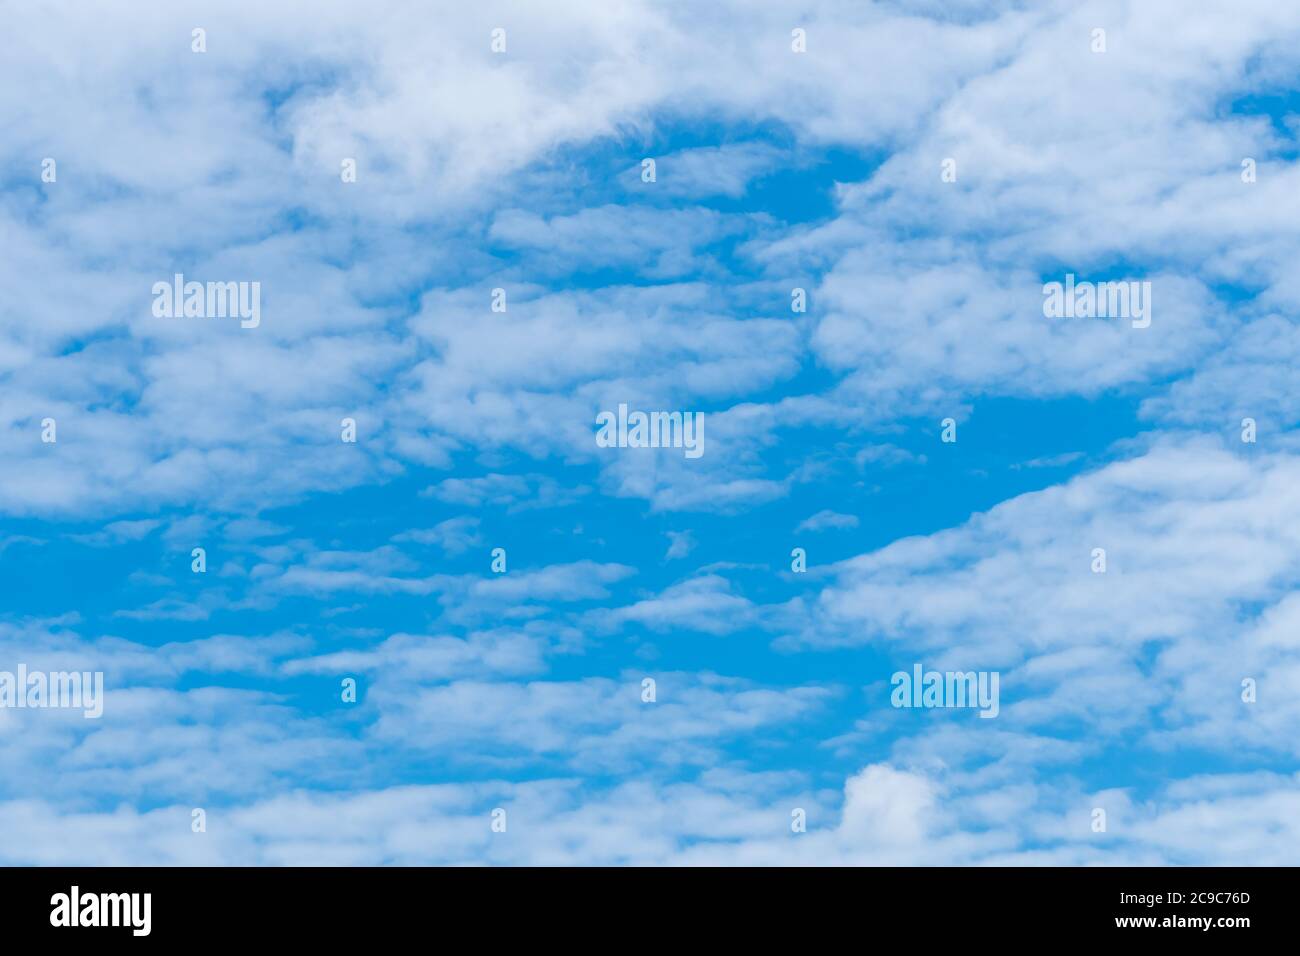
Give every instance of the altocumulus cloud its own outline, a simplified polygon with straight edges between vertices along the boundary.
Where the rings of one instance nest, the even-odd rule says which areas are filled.
[[[0,626],[0,670],[103,671],[103,719],[52,709],[0,709],[0,825],[4,863],[1292,863],[1297,849],[1300,436],[1293,385],[1300,305],[1294,76],[1300,64],[1300,11],[1279,4],[1118,2],[1100,13],[1071,5],[812,2],[798,20],[776,5],[588,2],[447,8],[398,1],[379,16],[340,2],[300,9],[241,0],[198,12],[151,0],[108,15],[41,3],[10,10],[0,73],[0,228],[10,240],[0,264],[0,562],[10,596]],[[918,664],[931,671],[1000,673],[1000,715],[890,707],[889,676]],[[595,414],[616,407],[702,413],[709,451],[598,447]],[[152,314],[149,288],[178,274],[200,282],[258,282],[260,322]],[[1066,279],[1150,282],[1150,323],[1043,314],[1043,286]],[[508,811],[508,834],[486,827],[492,808]],[[488,36],[504,23],[510,43],[494,54]],[[191,830],[196,805],[221,826]]]

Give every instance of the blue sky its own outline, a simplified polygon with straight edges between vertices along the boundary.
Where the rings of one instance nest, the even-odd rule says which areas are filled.
[[[1300,844],[1296,730],[1300,728],[1300,417],[1294,397],[1300,330],[1296,72],[1300,14],[1260,3],[823,3],[484,5],[432,16],[422,5],[137,4],[109,19],[51,3],[13,11],[0,87],[0,214],[9,253],[0,263],[0,669],[103,670],[105,713],[0,708],[0,860],[13,864],[1293,863]],[[890,675],[914,667],[1000,674],[999,714],[891,707]],[[596,414],[618,407],[704,413],[706,453],[596,446]],[[262,322],[153,316],[151,286],[180,272],[195,280],[260,282]],[[1044,317],[1043,283],[1150,281],[1153,319]],[[356,419],[357,443],[340,441],[341,419]]]

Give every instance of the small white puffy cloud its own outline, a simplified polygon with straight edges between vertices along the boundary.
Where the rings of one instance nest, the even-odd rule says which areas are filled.
[[[437,545],[450,554],[460,554],[472,547],[481,545],[483,540],[479,530],[480,520],[472,516],[462,516],[445,520],[430,528],[406,531],[394,536],[393,540],[400,543],[409,542],[428,545]]]
[[[835,512],[829,509],[824,509],[801,521],[795,528],[796,532],[804,531],[817,532],[828,530],[839,530],[855,528],[860,524],[857,516]]]
[[[674,531],[670,530],[666,532],[670,542],[669,547],[665,555],[665,560],[672,560],[684,558],[693,550],[696,544],[693,532],[689,531]]]

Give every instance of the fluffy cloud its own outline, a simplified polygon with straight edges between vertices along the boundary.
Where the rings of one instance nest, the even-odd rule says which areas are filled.
[[[10,240],[0,267],[0,510],[10,522],[0,540],[15,609],[0,625],[0,667],[104,670],[110,693],[101,722],[59,710],[0,710],[9,748],[0,760],[0,856],[11,863],[1285,863],[1294,857],[1300,482],[1294,391],[1300,241],[1293,85],[1300,16],[1283,5],[1140,3],[816,3],[799,13],[751,3],[570,2],[503,9],[268,5],[241,1],[199,12],[147,1],[108,17],[41,2],[12,11],[0,103],[0,228]],[[888,708],[887,676],[913,664],[1002,673],[999,719]],[[595,414],[619,406],[704,412],[706,454],[597,448]],[[1153,323],[1044,317],[1041,285],[1065,277],[1150,280]],[[261,282],[263,323],[153,317],[150,288],[180,271],[190,279]],[[999,401],[1024,403],[1000,423],[1003,461],[930,450],[924,428]],[[1134,409],[1117,444],[1076,433],[1021,456],[1020,439],[1082,403]],[[794,529],[842,549],[800,574],[773,573],[763,553]],[[923,473],[905,492],[930,510],[912,525],[895,515],[898,496],[863,500]],[[470,566],[476,549],[510,540],[508,574]],[[1017,472],[1013,491],[970,494],[1001,465]],[[193,546],[212,550],[207,578],[187,570]],[[190,833],[190,808],[211,809],[209,833]],[[488,811],[509,809],[509,834],[491,834]],[[356,706],[339,700],[342,676],[359,680]],[[508,52],[492,53],[489,31],[505,24]],[[1094,807],[1110,814],[1106,834],[1088,827]],[[807,811],[808,833],[790,832],[792,809]],[[44,157],[58,161],[57,182],[39,180]],[[190,52],[194,27],[206,29],[207,53]]]

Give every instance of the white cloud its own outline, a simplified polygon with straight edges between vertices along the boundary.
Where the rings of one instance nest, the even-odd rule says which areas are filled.
[[[823,509],[798,524],[795,529],[796,532],[804,531],[817,532],[828,530],[847,529],[856,528],[859,524],[859,520],[856,516],[837,512],[827,509]]]

